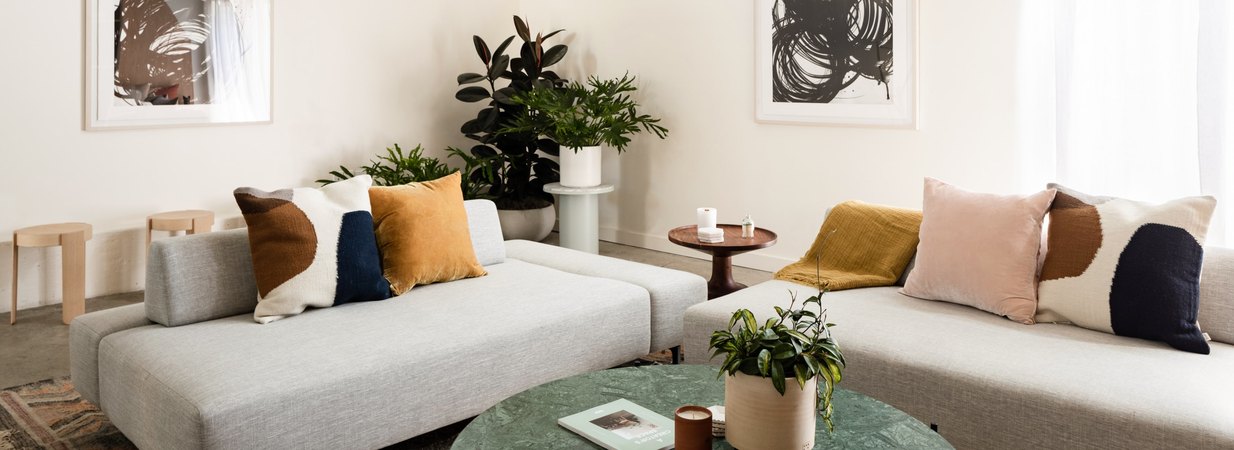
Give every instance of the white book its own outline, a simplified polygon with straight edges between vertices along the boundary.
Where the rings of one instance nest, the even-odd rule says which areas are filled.
[[[674,421],[625,399],[620,399],[558,420],[558,424],[609,450],[665,450],[674,448]]]

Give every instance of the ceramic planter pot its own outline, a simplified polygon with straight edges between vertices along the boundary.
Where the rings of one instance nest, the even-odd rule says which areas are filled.
[[[602,155],[600,146],[590,146],[573,148],[565,147],[561,148],[559,157],[560,173],[560,185],[567,187],[593,187],[601,184],[601,167]]]
[[[794,450],[811,449],[815,443],[817,410],[815,409],[817,380],[812,378],[803,390],[794,378],[788,379],[784,396],[780,394],[773,386],[770,378],[751,376],[739,372],[735,375],[727,376],[725,383],[725,405],[726,439],[736,449]]]
[[[520,210],[510,210],[498,209],[498,215],[503,235],[505,240],[519,239],[541,241],[551,233],[556,220],[555,207],[551,205],[540,209]]]

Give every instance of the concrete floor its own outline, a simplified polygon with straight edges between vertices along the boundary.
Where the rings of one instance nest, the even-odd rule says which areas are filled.
[[[0,324],[0,387],[14,386],[69,374],[68,347],[68,326],[61,323],[61,307],[57,304],[22,310],[18,310],[18,323],[11,326]],[[601,241],[600,254],[698,274],[709,278],[711,269],[710,260],[693,258]],[[143,292],[136,292],[89,299],[86,303],[87,311],[95,311],[135,303],[142,301]],[[734,266],[734,278],[739,282],[750,285],[769,280],[772,275],[767,272]],[[556,244],[558,236],[554,233],[544,242]]]

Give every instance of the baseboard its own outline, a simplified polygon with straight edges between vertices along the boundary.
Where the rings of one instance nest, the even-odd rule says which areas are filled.
[[[667,235],[655,235],[624,230],[608,227],[601,227],[599,231],[600,240],[700,259],[709,259],[709,256],[700,252],[674,244],[668,240]],[[755,251],[734,257],[733,264],[737,266],[773,272],[788,264],[796,262],[796,260]]]

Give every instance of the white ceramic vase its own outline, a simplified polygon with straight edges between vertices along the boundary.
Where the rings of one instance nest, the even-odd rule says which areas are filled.
[[[601,184],[601,167],[602,155],[600,146],[588,146],[586,147],[562,147],[559,154],[560,176],[560,185],[567,187],[593,187]]]
[[[803,390],[794,378],[786,379],[786,391],[783,396],[775,389],[770,378],[751,376],[739,372],[735,375],[726,376],[725,387],[725,402],[726,440],[736,449],[783,450],[813,449],[816,433],[816,411],[817,379],[811,379]]]
[[[498,215],[503,235],[505,240],[519,239],[537,241],[541,241],[551,233],[556,220],[555,207],[551,205],[540,209],[522,210],[510,210],[498,209]]]

